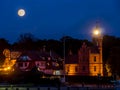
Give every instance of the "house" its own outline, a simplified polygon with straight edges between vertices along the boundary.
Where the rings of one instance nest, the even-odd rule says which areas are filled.
[[[102,52],[102,36],[100,35],[93,37],[93,44],[95,44],[91,47],[86,45],[86,43],[84,42],[80,49],[78,51],[77,55],[72,55],[74,54],[70,53],[68,54],[70,55],[66,56],[65,61],[65,74],[69,76],[74,76],[78,75],[83,76],[103,76],[103,67]]]
[[[56,54],[54,52],[38,51],[23,51],[17,60],[15,65],[16,67],[17,68],[22,71],[30,71],[33,69],[31,68],[37,67],[38,71],[42,72],[49,75],[62,75],[63,73],[63,64],[62,64],[63,62],[61,58]]]

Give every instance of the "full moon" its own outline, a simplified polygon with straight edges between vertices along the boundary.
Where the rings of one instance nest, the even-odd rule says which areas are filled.
[[[18,11],[18,15],[21,16],[21,17],[25,15],[25,10],[23,9],[19,9]]]

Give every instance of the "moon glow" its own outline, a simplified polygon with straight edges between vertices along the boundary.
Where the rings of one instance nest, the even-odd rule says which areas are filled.
[[[25,10],[23,9],[19,9],[18,12],[18,16],[22,16],[21,17],[25,15]]]

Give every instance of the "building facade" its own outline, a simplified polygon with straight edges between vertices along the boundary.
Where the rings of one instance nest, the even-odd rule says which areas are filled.
[[[44,74],[49,75],[62,75],[63,73],[63,62],[61,58],[55,54],[56,53],[50,52],[51,53],[44,51],[23,51],[25,52],[21,52],[21,54],[17,60],[15,64],[15,67],[18,69],[22,71],[31,71],[35,66],[37,70],[44,73]]]
[[[70,55],[70,54],[64,59],[66,60],[65,67],[65,71],[66,75],[73,75],[88,76],[103,76],[103,67],[102,52],[102,37],[100,36],[96,36],[98,37],[93,37],[93,41],[94,45],[91,47],[87,46],[86,43],[83,43],[83,44],[79,50],[78,49],[78,54],[76,55]]]

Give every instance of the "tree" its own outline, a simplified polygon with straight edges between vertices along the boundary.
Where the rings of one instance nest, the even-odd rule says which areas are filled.
[[[83,43],[84,42],[89,46],[91,46],[93,44],[87,40],[81,40],[73,38],[69,36],[65,36],[63,37],[59,40],[63,43],[63,47],[65,43],[65,52],[66,50],[65,55],[68,55],[69,51],[71,50],[73,54],[78,54],[78,51],[81,46]]]
[[[110,71],[111,69],[112,74],[116,73],[120,75],[119,69],[120,69],[119,63],[120,65],[120,59],[119,61],[120,57],[120,38],[119,38],[112,36],[105,35],[103,38],[103,59],[104,63],[108,64],[109,66]]]
[[[13,44],[13,49],[27,50],[32,50],[36,48],[35,45],[35,43],[37,39],[30,33],[24,33],[26,34],[21,34],[19,37],[18,41]]]
[[[119,72],[120,68],[120,47],[115,47],[111,48],[111,50],[109,56],[108,61],[111,66],[112,73],[115,74],[115,73],[119,75],[120,75],[120,70]]]

